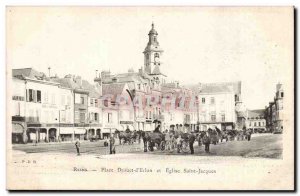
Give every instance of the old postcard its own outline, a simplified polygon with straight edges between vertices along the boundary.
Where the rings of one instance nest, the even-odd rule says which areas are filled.
[[[294,16],[294,7],[53,7],[34,7],[8,6],[6,11],[7,121],[7,189],[12,190],[294,190]]]

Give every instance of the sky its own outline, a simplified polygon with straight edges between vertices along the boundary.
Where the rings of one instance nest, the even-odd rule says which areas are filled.
[[[251,7],[245,8],[213,7],[76,7],[7,7],[6,56],[7,68],[20,68],[31,67],[41,72],[48,73],[48,67],[51,67],[51,75],[56,74],[61,77],[70,74],[79,75],[92,82],[96,71],[109,70],[113,73],[127,72],[131,68],[137,70],[143,66],[143,52],[148,41],[148,34],[153,21],[158,34],[158,40],[163,51],[161,71],[168,76],[167,81],[179,80],[181,84],[187,84],[238,81],[242,81],[242,98],[245,105],[248,109],[262,109],[272,100],[275,94],[276,83],[280,82],[284,84],[288,83],[293,75],[293,8],[263,7],[259,8]]]

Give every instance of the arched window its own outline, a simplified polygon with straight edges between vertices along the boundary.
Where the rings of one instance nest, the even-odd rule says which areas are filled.
[[[158,57],[159,59],[159,54],[157,53],[156,52],[154,56],[155,58]]]

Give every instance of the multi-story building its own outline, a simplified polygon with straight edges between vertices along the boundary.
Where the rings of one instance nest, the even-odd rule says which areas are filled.
[[[61,88],[60,84],[51,80],[45,76],[46,75],[31,68],[26,68],[24,69],[13,69],[12,72],[14,86],[16,86],[16,90],[14,89],[13,99],[17,99],[14,105],[14,111],[19,111],[17,114],[13,114],[13,123],[16,123],[16,116],[18,116],[23,122],[24,127],[23,132],[22,142],[52,142],[60,140],[60,126],[68,126],[73,124],[72,115],[73,107],[71,90],[66,88]],[[20,136],[18,140],[20,142]]]
[[[265,132],[266,130],[266,124],[265,113],[264,115],[265,110],[263,109],[260,109],[256,110],[247,110],[247,117],[246,124],[246,128],[251,130],[252,131],[256,133],[257,132]]]
[[[80,76],[78,76],[68,75],[63,78],[53,77],[50,79],[60,84],[61,86],[66,88],[71,89],[73,98],[73,113],[72,118],[73,116],[73,122],[72,127],[65,128],[61,128],[60,130],[62,135],[62,140],[65,141],[75,140],[77,139],[81,140],[88,139],[88,135],[87,130],[90,128],[88,110],[89,90],[83,85],[83,81]]]
[[[27,129],[27,124],[25,123],[26,103],[26,89],[25,82],[22,78],[20,79],[17,77],[13,77],[12,80],[12,84],[11,88],[13,89],[12,94],[12,108],[11,112],[12,118],[12,142],[15,143],[20,143],[27,142],[27,135],[26,131]]]
[[[208,128],[212,128],[217,127],[222,130],[227,129],[242,129],[244,125],[245,118],[242,112],[240,112],[242,103],[241,98],[241,82],[232,82],[230,83],[201,83],[197,85],[191,85],[187,87],[191,89],[195,92],[199,102],[198,113],[199,118],[200,130],[207,130]]]
[[[102,128],[102,102],[101,98],[102,94],[102,86],[101,79],[99,78],[95,78],[94,80],[95,84],[91,84],[89,83],[85,80],[81,81],[83,82],[83,88],[88,90],[89,91],[88,104],[88,119],[89,127],[87,133],[87,139],[92,138],[102,138],[101,130]]]
[[[116,83],[117,84],[126,86],[127,89],[126,89],[131,99],[132,103],[134,102],[135,103],[134,112],[133,114],[135,119],[134,122],[134,126],[136,130],[144,130],[146,121],[146,115],[147,111],[145,109],[146,96],[151,92],[150,88],[149,81],[146,77],[146,75],[143,75],[142,70],[139,70],[139,73],[134,72],[133,70],[129,70],[128,73],[126,73],[111,75],[110,72],[105,71],[101,73],[103,82],[104,85],[108,85]]]
[[[180,87],[178,82],[171,82],[173,83],[164,84],[162,87],[163,96],[162,105],[162,109],[163,107],[162,113],[164,117],[164,120],[162,125],[163,129],[172,130],[177,130],[184,131],[184,129],[191,131],[199,130],[197,128],[198,117],[197,116],[198,105],[197,98],[192,90],[182,87]]]
[[[282,132],[283,130],[283,117],[284,119],[283,112],[283,102],[284,94],[283,85],[280,83],[279,82],[276,86],[276,92],[275,94],[274,101],[269,103],[269,104],[265,109],[266,127],[268,131],[272,132],[276,131],[277,132]]]
[[[118,83],[114,82],[109,84],[103,84],[103,95],[102,99],[103,103],[103,136],[108,137],[112,132],[113,134],[116,130],[120,131],[124,131],[128,128],[132,131],[136,129],[134,126],[134,110],[131,97],[128,89],[128,85],[125,83]]]

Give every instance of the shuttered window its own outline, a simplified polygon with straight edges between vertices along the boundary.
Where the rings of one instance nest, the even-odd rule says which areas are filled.
[[[37,90],[37,102],[40,103],[41,103],[41,91]]]

